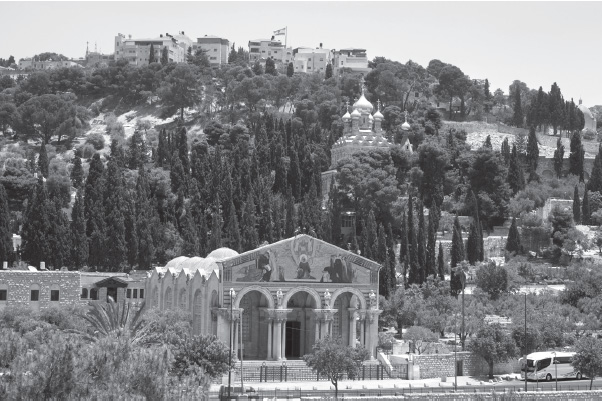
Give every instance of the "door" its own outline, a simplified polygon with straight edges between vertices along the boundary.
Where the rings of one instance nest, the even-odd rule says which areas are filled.
[[[117,287],[107,287],[107,302],[109,302],[109,297],[115,302],[117,302]]]
[[[301,326],[301,322],[293,321],[286,321],[286,332],[285,355],[286,358],[300,358],[300,340]]]
[[[459,376],[463,376],[463,360],[457,360],[456,363],[456,375]]]

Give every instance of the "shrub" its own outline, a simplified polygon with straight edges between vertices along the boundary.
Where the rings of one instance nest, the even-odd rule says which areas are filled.
[[[88,143],[85,143],[76,149],[75,154],[77,156],[81,158],[87,159],[91,159],[96,152],[96,151],[92,145]]]
[[[104,136],[100,133],[98,132],[94,132],[90,134],[89,134],[86,139],[86,144],[90,144],[97,150],[101,150],[104,148],[105,144]]]

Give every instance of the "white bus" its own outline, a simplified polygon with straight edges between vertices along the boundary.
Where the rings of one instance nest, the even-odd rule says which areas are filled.
[[[557,378],[562,379],[574,378],[578,380],[582,379],[582,373],[574,370],[571,363],[576,352],[561,352],[548,351],[544,352],[537,352],[527,355],[526,366],[524,361],[521,357],[521,377],[524,381],[526,375],[527,380],[532,380],[551,381]]]

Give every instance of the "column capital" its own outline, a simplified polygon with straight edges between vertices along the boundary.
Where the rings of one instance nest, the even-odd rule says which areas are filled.
[[[375,321],[378,321],[378,316],[383,312],[382,310],[374,309],[368,309],[370,310],[366,310],[366,314],[367,320],[371,323]]]
[[[348,314],[349,312],[349,317],[353,319],[354,317],[355,319],[356,312],[359,310],[356,308],[347,308]]]
[[[316,319],[325,321],[329,321],[333,320],[334,316],[334,314],[338,312],[338,310],[336,309],[314,309],[313,311],[316,317]]]
[[[274,320],[278,322],[286,321],[287,319],[288,314],[294,310],[291,309],[265,309],[268,314],[268,318],[272,320]]]
[[[230,312],[230,308],[217,308],[216,310],[217,314],[221,316],[225,319],[229,321],[237,321],[241,319],[244,308],[233,308],[232,311],[232,315]]]

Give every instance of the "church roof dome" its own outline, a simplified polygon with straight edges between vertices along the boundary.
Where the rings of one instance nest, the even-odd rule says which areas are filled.
[[[402,130],[406,131],[410,130],[411,126],[410,125],[406,120],[402,125],[402,127],[401,125]]]
[[[366,98],[363,92],[362,93],[362,94],[358,101],[354,103],[353,108],[356,109],[358,108],[367,109],[371,112],[373,110],[373,106]]]
[[[351,118],[358,118],[362,115],[361,114],[357,109],[353,109],[355,110],[351,113]],[[354,106],[355,108],[355,105]]]
[[[380,112],[378,109],[374,114],[373,117],[375,119],[380,119],[380,120],[384,119],[384,117]]]
[[[350,111],[347,111],[342,118],[344,120],[349,120],[351,117],[350,113],[348,112]]]
[[[592,119],[594,118],[592,113],[585,105],[581,104],[580,104],[577,106],[582,113],[586,116]]]

